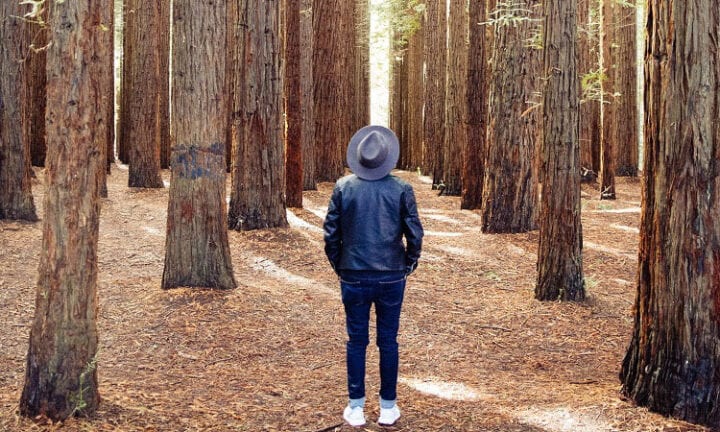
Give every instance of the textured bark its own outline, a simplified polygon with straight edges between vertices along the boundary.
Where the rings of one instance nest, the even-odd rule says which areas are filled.
[[[648,5],[648,40],[645,57],[645,80],[646,100],[643,198],[640,234],[639,270],[633,335],[621,369],[622,392],[640,405],[660,413],[707,426],[714,430],[720,427],[720,375],[720,347],[717,342],[720,337],[720,211],[718,164],[720,157],[720,61],[718,57],[720,28],[720,13],[714,1],[672,2],[653,0]]]
[[[160,173],[161,165],[161,143],[169,141],[169,129],[167,125],[167,118],[162,117],[168,113],[169,95],[167,91],[168,72],[168,63],[163,57],[168,55],[168,49],[164,44],[168,42],[167,35],[169,28],[169,4],[167,0],[148,1],[140,0],[124,0],[125,13],[124,42],[125,46],[124,75],[128,80],[124,88],[121,117],[123,121],[123,146],[128,149],[129,163],[129,176],[128,183],[129,187],[154,188],[164,187]]]
[[[423,127],[424,145],[426,150],[424,163],[425,169],[433,178],[433,185],[439,184],[442,178],[443,156],[445,99],[446,53],[446,0],[430,0],[426,2],[424,54],[426,65],[424,89],[424,112]]]
[[[247,230],[287,226],[285,203],[285,177],[282,122],[282,103],[281,99],[282,85],[280,65],[279,0],[239,0],[239,22],[243,25],[236,26],[237,40],[234,49],[233,73],[234,91],[233,109],[235,113],[233,143],[235,150],[232,172],[232,188],[229,217],[230,229]]]
[[[23,83],[26,65],[25,60],[29,55],[26,39],[26,26],[32,25],[19,18],[26,12],[19,2],[4,0],[0,6],[0,219],[37,220],[31,188],[30,163],[30,150],[29,143],[23,139],[23,125],[37,120],[23,112]]]
[[[617,48],[614,60],[616,64],[614,82],[618,95],[615,99],[615,122],[612,133],[612,137],[615,144],[615,174],[619,176],[637,176],[639,159],[639,132],[637,126],[638,122],[637,91],[636,14],[635,2],[629,1],[630,5],[617,4],[615,13],[617,23],[616,34]]]
[[[236,287],[233,274],[228,241],[225,182],[226,171],[225,142],[228,115],[225,79],[225,45],[217,41],[224,41],[226,36],[226,2],[198,2],[190,0],[174,0],[173,5],[172,108],[173,148],[171,166],[171,183],[169,195],[165,262],[162,286],[168,288],[185,286],[227,289]]]
[[[407,124],[408,153],[407,162],[407,170],[416,170],[421,166],[423,157],[422,134],[423,121],[422,117],[423,103],[423,49],[424,29],[421,25],[411,36],[408,44],[407,59],[408,74],[407,81],[407,111],[408,115]]]
[[[599,159],[600,139],[600,101],[583,87],[582,102],[580,106],[580,143],[582,180],[593,182],[597,179],[600,165]],[[578,23],[580,31],[578,33],[578,64],[580,77],[584,77],[597,71],[599,67],[599,49],[598,28],[596,12],[599,6],[599,0],[583,0],[578,2]]]
[[[304,116],[302,91],[301,64],[301,40],[300,24],[302,4],[300,0],[287,0],[286,4],[284,64],[285,72],[284,91],[285,89],[287,131],[286,146],[286,198],[288,207],[302,207],[303,179],[303,132]]]
[[[445,185],[443,194],[460,196],[462,188],[462,149],[467,139],[466,118],[467,43],[468,19],[466,10],[467,0],[456,0],[450,2],[448,18],[448,42],[446,72],[447,77],[446,88],[443,170],[442,179]]]
[[[616,38],[617,27],[616,23],[615,10],[620,7],[615,0],[602,0],[601,12],[601,68],[604,72],[605,77],[602,82],[601,129],[600,170],[599,174],[600,192],[600,199],[615,199],[615,143],[613,133],[614,128],[618,127],[619,119],[616,114],[617,102],[615,80],[617,67],[616,60],[617,49]],[[629,127],[627,123],[623,121],[623,127]]]
[[[370,122],[370,31],[369,0],[356,0],[356,24],[355,26],[357,34],[356,51],[356,112],[355,125],[353,129],[353,133]]]
[[[582,242],[579,151],[579,84],[577,78],[576,55],[576,22],[577,0],[550,0],[543,3],[545,20],[544,35],[544,68],[546,80],[543,105],[544,131],[543,159],[546,169],[541,180],[542,187],[538,261],[538,278],[534,296],[540,300],[583,300],[585,295],[582,265]]]
[[[486,140],[487,124],[486,118],[487,108],[487,93],[488,87],[486,83],[487,67],[486,25],[487,17],[486,1],[470,1],[469,8],[469,43],[467,61],[467,139],[466,144],[463,148],[463,170],[461,204],[461,209],[479,209],[482,205],[483,185],[485,173]]]
[[[99,147],[104,141],[95,127],[103,93],[100,77],[102,56],[96,50],[105,36],[100,24],[101,2],[89,0],[49,2],[50,44],[47,55],[47,129],[48,150],[45,173],[47,186],[44,200],[43,245],[41,252],[34,321],[31,329],[24,387],[20,402],[20,414],[29,417],[42,415],[56,421],[78,414],[88,414],[94,412],[100,401],[96,368],[97,336],[97,250],[100,206],[98,174],[105,161]]]
[[[48,42],[48,27],[37,24],[24,23],[23,27],[25,32],[24,41],[24,57],[24,77],[22,101],[23,121],[23,141],[29,144],[31,162],[33,166],[44,166],[46,154],[45,122],[46,102],[46,52],[45,48]],[[40,17],[43,21],[47,21],[47,8],[43,8]]]
[[[390,128],[395,132],[399,140],[400,152],[397,167],[401,169],[408,169],[409,161],[408,116],[407,88],[408,82],[408,58],[407,51],[402,49],[399,38],[395,37],[393,40],[394,46],[391,55],[391,81],[389,87],[390,108],[389,117]]]
[[[101,163],[98,168],[99,195],[104,198],[108,197],[107,178],[110,169],[108,152],[112,153],[114,149],[114,112],[115,108],[114,93],[114,0],[100,0],[100,21],[99,26],[102,31],[99,36],[99,43],[95,50],[100,66],[98,78],[99,84],[103,90],[97,115],[96,125],[96,134],[98,138],[98,147],[101,154]]]
[[[312,7],[313,0],[301,0],[300,27],[301,36],[300,40],[301,96],[303,100],[302,106],[303,114],[303,139],[302,143],[303,161],[303,190],[313,190],[317,188],[315,180],[316,176],[315,135],[315,124],[313,94],[313,15]]]
[[[316,181],[334,181],[344,174],[345,149],[350,138],[347,118],[351,114],[346,111],[348,98],[347,85],[348,78],[346,42],[349,36],[343,33],[344,17],[349,8],[347,0],[314,0],[313,5],[313,53],[314,101],[316,155]]]
[[[488,146],[482,200],[482,231],[490,233],[509,233],[524,232],[535,229],[537,225],[537,182],[534,169],[536,144],[540,132],[538,108],[540,101],[532,99],[538,90],[540,71],[541,51],[527,43],[537,29],[537,23],[541,9],[537,0],[524,0],[523,7],[501,12],[504,16],[514,14],[517,24],[496,24],[494,41],[495,45],[490,87],[488,137]]]

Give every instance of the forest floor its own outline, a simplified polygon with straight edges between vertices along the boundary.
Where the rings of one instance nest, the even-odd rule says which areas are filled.
[[[127,188],[127,167],[115,166],[108,180],[109,198],[103,199],[99,243],[99,374],[102,403],[95,415],[54,425],[20,418],[16,412],[23,383],[29,330],[32,323],[42,223],[0,222],[0,431],[351,431],[340,415],[346,403],[344,317],[336,278],[324,256],[321,225],[333,184],[325,183],[304,195],[305,208],[289,210],[290,228],[230,233],[231,255],[239,288],[228,291],[197,289],[161,290],[168,190],[134,190]],[[599,431],[705,431],[699,427],[668,419],[634,406],[620,396],[618,373],[632,329],[640,208],[640,180],[618,178],[616,201],[600,201],[593,185],[583,185],[584,268],[588,297],[583,303],[539,302],[533,299],[538,232],[510,235],[481,234],[479,212],[459,210],[459,198],[439,196],[417,173],[398,171],[415,189],[426,234],[420,266],[409,280],[401,323],[400,420],[392,431],[592,432]],[[378,380],[376,349],[371,342],[368,352],[366,431],[384,430],[376,425]],[[41,218],[43,197],[42,171],[38,169],[33,191]]]

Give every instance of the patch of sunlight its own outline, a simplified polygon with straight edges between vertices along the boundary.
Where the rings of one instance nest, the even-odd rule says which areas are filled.
[[[621,285],[631,285],[635,283],[633,282],[631,282],[624,279],[617,278],[613,278],[612,280],[617,283]]]
[[[129,171],[129,165],[120,163],[121,162],[117,162],[116,165],[117,168],[125,171]]]
[[[463,233],[455,232],[446,232],[430,231],[426,231],[423,233],[427,236],[448,237],[459,237],[463,235]]]
[[[639,234],[639,229],[635,227],[632,227],[623,225],[615,224],[611,224],[610,227],[623,231]]]
[[[448,216],[440,214],[428,214],[424,216],[426,217],[426,218],[435,220],[448,223],[459,225],[464,225],[466,224],[462,222]]]
[[[307,222],[300,218],[288,208],[286,211],[288,222],[291,227],[301,228],[309,231],[323,233],[323,229]]]
[[[464,401],[477,401],[483,399],[487,399],[487,396],[472,388],[461,383],[453,382],[449,382],[433,379],[417,379],[400,377],[398,381],[419,392],[430,395],[449,400]]]
[[[542,428],[548,431],[557,432],[586,432],[609,431],[615,431],[616,429],[606,422],[599,419],[601,415],[586,416],[581,413],[573,412],[566,408],[561,408],[557,409],[532,409],[521,412],[516,417],[523,422],[533,426]]]
[[[164,234],[162,231],[156,228],[145,226],[142,228],[147,232],[152,235],[159,236],[163,236]]]
[[[421,183],[428,184],[432,184],[433,182],[431,177],[422,175],[419,175],[418,177]]]
[[[169,188],[170,186],[170,182],[166,180],[163,180],[163,183],[166,188]]]
[[[336,291],[312,279],[306,278],[302,276],[296,275],[286,270],[267,258],[256,256],[250,258],[252,262],[251,267],[255,270],[262,272],[273,278],[293,284],[298,285],[303,288],[310,288],[330,293],[335,293]]]
[[[583,241],[583,247],[589,249],[595,250],[613,255],[634,259],[636,259],[638,255],[624,251],[614,248],[587,241]]]
[[[323,208],[311,207],[306,207],[305,209],[310,212],[314,214],[323,220],[325,219],[327,212],[327,210]]]
[[[638,215],[641,211],[641,207],[629,207],[631,208],[613,209],[590,210],[589,209],[588,213],[608,213],[621,214],[638,213]]]
[[[440,249],[450,254],[462,256],[468,256],[472,255],[470,251],[467,249],[458,247],[448,246],[439,246],[439,250]]]

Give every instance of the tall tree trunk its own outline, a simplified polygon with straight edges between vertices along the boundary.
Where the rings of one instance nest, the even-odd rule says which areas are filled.
[[[486,83],[487,72],[487,50],[486,39],[487,5],[485,0],[475,1],[471,0],[469,6],[469,49],[467,59],[467,141],[463,149],[463,170],[461,204],[461,209],[479,209],[482,205],[483,186],[485,173],[486,143],[487,123],[486,119],[487,107],[487,93],[488,87]]]
[[[599,0],[578,0],[578,23],[579,27],[578,38],[578,61],[579,73],[582,78],[582,101],[580,107],[580,141],[581,163],[581,179],[585,181],[594,182],[597,178],[599,172],[600,126],[600,98],[597,87],[597,73],[600,66],[599,61],[599,40],[598,36],[599,24]]]
[[[422,117],[423,103],[423,49],[424,29],[421,22],[420,27],[413,33],[409,40],[407,56],[408,69],[407,92],[407,105],[408,119],[407,123],[408,133],[408,147],[409,151],[406,170],[416,170],[422,165],[422,135],[423,121]]]
[[[161,165],[161,142],[169,140],[169,131],[162,119],[167,110],[164,106],[169,104],[169,94],[163,91],[167,89],[168,74],[167,63],[163,58],[169,52],[162,44],[167,41],[167,35],[169,28],[169,3],[165,0],[148,1],[140,0],[125,0],[125,43],[124,74],[129,80],[122,93],[125,100],[121,117],[124,118],[123,145],[127,147],[129,158],[129,176],[128,183],[129,187],[154,188],[164,187],[160,173]]]
[[[447,26],[446,11],[447,4],[446,0],[428,0],[426,4],[424,54],[426,66],[424,89],[424,103],[423,136],[426,151],[424,164],[433,179],[433,185],[439,184],[442,178],[443,163],[444,123],[445,104],[446,48]]]
[[[225,75],[226,47],[220,41],[226,41],[226,2],[197,2],[190,0],[173,0],[172,108],[173,146],[168,211],[165,263],[162,286],[168,288],[186,286],[228,289],[236,286],[232,268],[228,238],[225,182],[226,172],[225,144],[227,120],[227,103]]]
[[[537,182],[534,170],[536,142],[539,137],[539,100],[532,100],[537,89],[540,72],[541,51],[527,42],[537,31],[537,21],[541,12],[539,0],[524,0],[523,7],[499,11],[505,17],[511,17],[515,23],[496,23],[494,43],[495,43],[489,109],[488,145],[482,203],[482,231],[490,233],[509,233],[524,232],[535,229],[537,224]]]
[[[622,392],[640,405],[663,414],[716,428],[720,427],[720,354],[717,341],[720,337],[720,211],[718,165],[720,158],[720,129],[716,120],[720,117],[720,59],[711,53],[719,53],[720,13],[714,1],[672,2],[653,0],[648,5],[648,39],[645,57],[645,80],[646,100],[643,198],[640,235],[639,270],[633,335],[621,369]]]
[[[107,178],[110,169],[108,153],[113,151],[114,145],[114,113],[115,109],[114,92],[114,0],[101,0],[100,11],[100,27],[102,31],[96,53],[99,57],[100,69],[99,84],[104,91],[100,102],[101,106],[97,113],[96,132],[99,141],[98,146],[101,153],[102,163],[98,166],[99,195],[104,198],[108,197]]]
[[[303,139],[302,143],[303,161],[303,190],[316,190],[316,186],[315,125],[313,94],[314,83],[313,62],[313,0],[301,0],[300,27],[300,68],[302,106],[303,112]]]
[[[316,181],[334,181],[344,174],[345,149],[350,138],[348,131],[347,93],[347,61],[346,42],[349,36],[354,42],[354,34],[343,34],[345,14],[349,8],[347,0],[313,0],[313,54],[314,100],[316,156]]]
[[[601,121],[601,154],[599,179],[600,187],[600,199],[615,199],[615,144],[613,130],[620,120],[616,114],[617,101],[615,87],[615,79],[617,67],[616,60],[617,49],[616,40],[617,27],[615,15],[615,10],[619,7],[614,0],[602,0],[601,13],[601,68],[605,76],[602,82]],[[624,127],[628,127],[629,124],[625,124],[623,119]],[[634,127],[633,123],[630,127]]]
[[[45,122],[46,102],[46,45],[48,44],[47,27],[42,25],[28,22],[22,26],[25,32],[24,41],[24,54],[25,58],[23,94],[22,99],[23,103],[22,110],[23,140],[29,145],[31,162],[33,166],[44,166],[46,154]],[[35,20],[47,21],[47,8],[42,8],[39,16]]]
[[[302,207],[303,179],[303,131],[304,116],[302,92],[301,63],[301,34],[300,30],[301,8],[301,0],[287,0],[286,7],[285,43],[284,57],[285,75],[286,121],[287,125],[286,153],[286,198],[288,207]]]
[[[408,130],[408,104],[407,100],[408,70],[408,53],[402,47],[398,37],[394,42],[394,48],[391,54],[391,64],[390,103],[390,127],[396,134],[398,138],[400,147],[400,154],[397,164],[397,168],[408,169],[410,148],[409,147]]]
[[[369,0],[356,0],[356,31],[357,35],[356,68],[356,81],[357,97],[355,125],[353,129],[353,133],[370,122],[370,31]]]
[[[450,2],[448,18],[448,42],[446,72],[447,79],[446,86],[445,125],[443,167],[443,178],[445,185],[444,194],[460,196],[462,188],[462,149],[467,139],[466,122],[466,113],[467,47],[466,42],[468,27],[468,17],[466,12],[467,0],[456,0]]]
[[[237,52],[234,77],[234,93],[233,109],[238,115],[233,144],[235,148],[229,220],[230,229],[248,230],[286,226],[285,191],[285,178],[282,121],[282,103],[281,99],[282,85],[279,55],[280,51],[279,32],[279,0],[239,0],[239,21],[245,25],[237,26]]]
[[[45,173],[47,186],[44,200],[43,245],[41,252],[34,321],[31,329],[24,387],[20,402],[20,414],[29,417],[42,415],[56,421],[63,420],[73,415],[93,413],[99,404],[96,356],[98,343],[97,326],[97,251],[100,205],[98,174],[105,161],[98,145],[105,143],[95,127],[103,93],[111,90],[102,87],[100,79],[103,57],[97,50],[108,49],[101,45],[105,31],[101,27],[101,3],[90,0],[52,1],[49,5],[50,44],[47,55],[47,129],[48,150]]]
[[[544,128],[543,160],[546,167],[541,180],[542,188],[538,260],[538,278],[534,296],[540,300],[583,300],[585,295],[582,265],[582,242],[579,153],[579,87],[576,63],[577,25],[576,20],[577,0],[550,0],[543,3],[545,20],[544,33],[544,68],[546,79],[543,108]]]
[[[23,138],[23,124],[38,118],[23,118],[23,99],[23,83],[26,65],[25,60],[30,54],[26,40],[26,26],[34,25],[21,19],[25,12],[23,7],[16,1],[3,0],[0,6],[0,219],[37,220],[31,188],[30,153],[29,143]]]
[[[616,65],[614,83],[619,96],[615,98],[615,116],[616,120],[613,130],[613,140],[615,144],[615,174],[622,176],[630,176],[634,177],[638,175],[639,147],[638,114],[637,89],[636,12],[637,8],[634,1],[630,1],[629,4],[616,4],[617,39],[617,47],[615,59]]]

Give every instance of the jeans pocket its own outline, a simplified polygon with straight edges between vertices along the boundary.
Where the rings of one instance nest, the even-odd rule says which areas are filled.
[[[361,284],[360,282],[346,281],[341,279],[341,299],[344,304],[358,304],[363,302],[363,294]]]
[[[380,287],[380,291],[377,302],[386,307],[392,307],[400,305],[402,303],[404,295],[404,291],[406,284],[406,279],[398,279],[400,280],[379,282]]]

